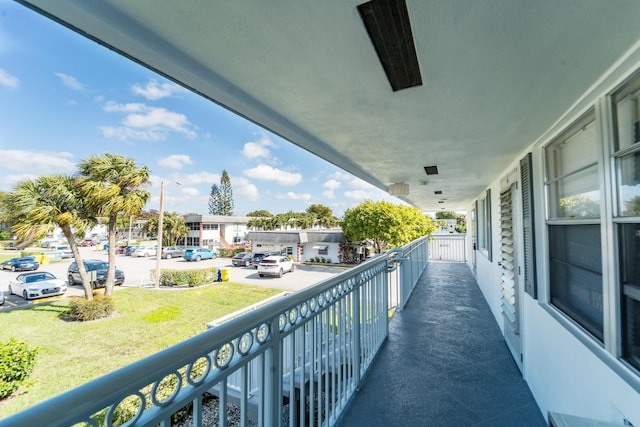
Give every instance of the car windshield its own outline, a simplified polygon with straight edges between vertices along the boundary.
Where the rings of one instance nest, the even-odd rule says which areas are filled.
[[[56,277],[49,273],[42,273],[38,274],[25,276],[25,282],[28,283],[32,283],[40,281],[55,279],[55,278]]]
[[[86,264],[86,270],[88,271],[105,270],[109,267],[107,262],[99,262],[97,263]]]

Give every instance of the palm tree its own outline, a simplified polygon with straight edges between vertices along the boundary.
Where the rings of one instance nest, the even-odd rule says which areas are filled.
[[[40,176],[35,181],[27,180],[19,183],[9,197],[10,214],[14,224],[12,229],[20,239],[36,239],[44,237],[57,224],[66,237],[78,267],[82,281],[86,300],[92,300],[93,296],[89,277],[79,252],[73,230],[79,230],[83,236],[84,230],[96,223],[95,219],[88,214],[85,203],[78,195],[72,177],[61,175],[54,175],[50,176]]]
[[[184,216],[174,212],[168,212],[163,214],[163,223],[162,246],[176,246],[180,240],[185,238],[187,236],[189,229],[185,222]],[[157,236],[158,228],[159,216],[156,215],[150,219],[145,225],[144,229],[146,233]]]
[[[112,295],[115,276],[115,246],[117,226],[117,218],[119,214],[130,215],[138,215],[142,210],[149,196],[149,192],[138,187],[149,182],[150,171],[146,166],[138,167],[133,159],[120,155],[106,153],[99,156],[91,156],[79,164],[77,180],[81,195],[85,198],[92,213],[108,219],[108,268],[105,289],[105,295]]]

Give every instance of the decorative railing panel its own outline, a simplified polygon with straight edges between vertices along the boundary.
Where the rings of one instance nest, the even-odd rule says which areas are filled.
[[[343,273],[290,295],[283,296],[264,305],[253,306],[240,316],[229,316],[227,321],[185,341],[0,421],[0,426],[53,426],[92,425],[170,426],[175,413],[182,410],[191,416],[190,425],[202,426],[206,405],[217,405],[218,425],[261,426],[309,426],[334,425],[387,337],[390,309],[403,308],[427,262],[427,237],[372,259]]]

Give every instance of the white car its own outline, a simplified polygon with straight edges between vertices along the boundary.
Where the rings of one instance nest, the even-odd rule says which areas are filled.
[[[39,271],[27,272],[20,274],[14,279],[10,280],[8,289],[10,295],[15,294],[21,296],[26,300],[64,294],[67,290],[67,283],[63,280],[58,278],[49,272]]]
[[[135,250],[132,254],[132,256],[137,257],[147,257],[156,255],[157,249],[156,247],[139,247],[139,248]]]
[[[61,253],[61,258],[64,259],[73,258],[73,253],[69,245],[60,245],[60,246],[56,246],[55,250]]]
[[[267,275],[282,277],[285,272],[293,272],[295,268],[295,263],[286,256],[278,255],[271,255],[266,257],[261,260],[257,267],[258,273],[261,278]]]

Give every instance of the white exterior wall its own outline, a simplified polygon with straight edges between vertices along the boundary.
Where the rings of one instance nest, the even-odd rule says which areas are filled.
[[[634,51],[577,102],[549,132],[516,157],[511,165],[507,165],[499,177],[505,176],[518,165],[518,161],[530,150],[533,154],[533,172],[538,300],[523,292],[521,300],[521,332],[523,361],[522,366],[523,374],[544,416],[550,411],[564,413],[622,425],[625,421],[631,425],[640,426],[640,375],[616,358],[618,351],[616,342],[606,339],[607,349],[576,326],[548,302],[548,256],[546,233],[543,169],[543,147],[561,130],[588,108],[602,101],[603,96],[635,70],[640,70],[640,43]],[[493,262],[479,252],[475,253],[476,276],[477,282],[499,325],[503,329],[500,301],[501,272],[500,267],[500,179],[491,184],[491,206]],[[612,254],[603,252],[604,271],[616,269],[607,265],[617,261]],[[605,289],[619,286],[604,274]],[[472,246],[469,237],[469,266],[473,271]],[[522,241],[522,227],[516,230],[518,240]],[[469,205],[468,213],[475,207]]]
[[[301,262],[309,261],[313,258],[318,257],[327,259],[331,259],[332,263],[339,263],[340,243],[316,243],[310,242],[302,245],[304,249],[303,254],[301,258]],[[327,245],[327,255],[320,255],[318,249],[313,249],[314,246],[320,246],[322,245]]]
[[[236,237],[240,239],[239,242],[246,242],[247,228],[246,224],[222,224],[219,226],[224,227],[224,233],[222,233],[225,237],[226,242],[232,246]]]

